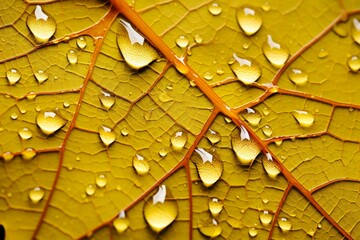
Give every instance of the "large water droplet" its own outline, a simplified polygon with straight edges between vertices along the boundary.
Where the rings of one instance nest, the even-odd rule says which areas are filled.
[[[287,48],[278,43],[274,41],[273,40],[271,35],[267,35],[267,41],[263,46],[263,52],[266,57],[273,66],[278,68],[282,67],[287,60],[289,56],[289,52]]]
[[[104,109],[109,110],[115,103],[116,99],[114,95],[110,93],[103,91],[101,91],[98,96],[99,99]]]
[[[288,72],[288,76],[291,81],[295,84],[299,86],[302,86],[306,84],[308,80],[308,75],[307,73],[302,71],[303,70],[296,69],[292,69]]]
[[[13,85],[19,81],[21,77],[21,75],[19,71],[20,70],[14,69],[16,68],[12,68],[10,69],[6,72],[6,76],[10,85]]]
[[[214,238],[220,235],[222,231],[222,229],[220,225],[215,219],[211,219],[210,221],[205,221],[199,224],[199,229],[202,234],[208,237],[213,238]]]
[[[247,85],[253,83],[258,80],[261,75],[261,69],[254,61],[247,58],[242,58],[238,57],[234,52],[233,56],[235,60],[230,62],[230,67],[240,81]]]
[[[307,128],[312,126],[314,122],[314,116],[310,113],[306,111],[293,111],[292,114],[297,121],[300,125],[302,127]]]
[[[30,139],[33,135],[32,131],[27,128],[23,128],[19,130],[18,133],[20,137],[22,140],[26,140]]]
[[[3,153],[2,154],[1,156],[5,162],[7,162],[13,159],[14,158],[14,154],[11,152],[8,151]]]
[[[206,134],[206,138],[213,144],[215,144],[221,141],[221,137],[219,133],[210,129],[209,128]]]
[[[107,184],[107,179],[105,175],[101,174],[97,176],[96,179],[96,185],[100,188],[102,188],[106,186]]]
[[[210,198],[208,203],[209,209],[209,210],[211,213],[213,217],[215,217],[222,211],[223,207],[223,202],[220,200],[216,198]]]
[[[32,203],[36,204],[37,203],[42,200],[45,194],[45,191],[39,187],[36,187],[30,191],[28,195]]]
[[[44,43],[48,41],[54,34],[56,30],[56,22],[54,18],[50,15],[45,13],[40,5],[37,5],[33,13],[27,17],[27,19],[26,23],[28,27],[34,36],[37,42],[42,43]]]
[[[35,77],[40,84],[44,82],[48,79],[48,74],[46,73],[42,70],[37,70],[39,71],[35,73]]]
[[[282,217],[278,219],[278,223],[280,228],[283,232],[286,232],[290,230],[292,226],[292,224],[290,220],[284,217]]]
[[[80,49],[84,49],[87,45],[86,39],[84,37],[81,37],[77,38],[77,42],[76,40],[77,45]]]
[[[240,132],[237,128],[233,131],[231,135],[231,139],[232,147],[239,161],[242,165],[251,165],[252,163],[260,152],[260,150],[257,144],[251,139],[247,130],[242,126],[241,125]]]
[[[133,166],[136,171],[139,175],[142,175],[148,173],[150,169],[150,165],[149,161],[142,156],[138,154],[135,154],[134,158],[133,156]]]
[[[88,196],[92,196],[95,192],[96,189],[94,185],[92,184],[88,184],[85,189],[85,191]]]
[[[158,192],[151,197],[144,205],[144,215],[147,222],[153,231],[160,232],[172,223],[176,218],[178,214],[178,206],[176,200],[169,198],[170,194],[168,190],[165,185],[161,185],[158,190]]]
[[[258,111],[254,110],[251,108],[246,108],[245,111],[241,112],[241,114],[248,123],[253,126],[258,126],[261,120],[261,115]]]
[[[189,42],[189,41],[185,36],[181,35],[176,39],[176,44],[181,48],[186,48],[188,46]]]
[[[116,133],[110,128],[106,126],[102,125],[103,126],[100,126],[98,131],[99,135],[100,138],[104,145],[107,146],[111,145],[114,142],[116,138]]]
[[[78,59],[77,53],[73,50],[69,50],[67,53],[67,58],[69,63],[73,65],[77,63]]]
[[[125,211],[123,210],[121,211],[120,212],[118,218],[117,218],[113,221],[113,225],[116,230],[118,233],[122,233],[126,231],[129,226],[129,221],[125,214]]]
[[[66,120],[59,115],[59,114],[54,111],[41,111],[38,115],[36,119],[37,124],[41,130],[44,134],[49,135],[54,133],[64,126],[66,124]]]
[[[218,3],[214,2],[210,4],[208,8],[208,9],[211,15],[212,14],[214,16],[220,15],[222,11],[222,8]]]
[[[254,34],[261,28],[262,24],[262,18],[259,12],[252,8],[247,7],[243,7],[237,10],[237,19],[238,23],[243,31],[249,36]]]
[[[252,227],[251,229],[250,227],[248,232],[250,237],[256,237],[258,233],[258,230],[256,228]]]
[[[259,218],[261,223],[266,226],[270,224],[272,220],[272,216],[273,217],[271,213],[269,211],[265,210],[264,210],[260,212]]]
[[[36,153],[35,149],[31,148],[27,148],[21,152],[22,159],[25,160],[30,160],[34,158],[36,156],[37,152]]]
[[[178,151],[181,151],[185,145],[187,141],[188,137],[188,135],[186,131],[184,130],[178,130],[174,133],[173,133],[170,139],[170,141],[174,149]]]
[[[357,18],[353,18],[352,37],[353,39],[356,43],[360,44],[360,22]]]
[[[199,176],[202,181],[204,186],[206,187],[210,187],[211,186],[219,180],[222,174],[223,170],[223,164],[219,157],[215,152],[211,152],[211,153],[201,148],[197,148],[191,159],[195,163]]]
[[[262,129],[263,134],[267,137],[271,137],[273,132],[271,127],[267,125],[265,125]]]
[[[358,72],[360,69],[360,58],[357,56],[352,56],[348,59],[347,63],[351,71],[356,72]]]
[[[135,30],[132,25],[123,19],[121,19],[120,31],[117,37],[117,42],[119,49],[125,60],[127,64],[131,67],[135,69],[139,69],[147,65],[158,58],[158,54],[154,48],[146,41],[144,37]]]
[[[262,157],[262,163],[265,170],[269,176],[270,177],[274,179],[280,172],[280,170],[276,164],[274,162],[272,157],[270,153],[265,153],[267,154]]]

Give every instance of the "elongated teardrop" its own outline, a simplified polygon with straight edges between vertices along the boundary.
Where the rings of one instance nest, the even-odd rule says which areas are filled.
[[[282,67],[287,60],[289,56],[289,52],[287,48],[283,45],[274,41],[271,35],[267,35],[267,41],[263,46],[263,52],[266,57],[269,61],[274,67],[278,68]]]
[[[174,149],[178,151],[181,151],[185,145],[187,141],[188,137],[188,135],[186,131],[184,130],[179,130],[175,132],[171,135],[170,141]]]
[[[254,8],[247,7],[243,7],[237,10],[237,19],[238,23],[243,31],[244,31],[246,35],[252,35],[259,31],[262,25],[262,18],[259,12],[254,9]]]
[[[115,140],[116,138],[116,133],[109,127],[103,125],[99,127],[99,136],[104,145],[107,146],[111,145]]]
[[[220,235],[222,231],[222,229],[219,223],[214,219],[211,219],[207,221],[204,221],[198,224],[199,226],[199,231],[204,235],[211,238],[214,238]]]
[[[244,58],[238,57],[234,52],[233,56],[235,60],[230,62],[230,67],[240,81],[246,85],[253,83],[259,79],[261,75],[261,68],[252,60],[248,58]]]
[[[278,167],[274,162],[272,157],[270,153],[265,153],[267,154],[262,157],[262,162],[263,166],[269,177],[274,179],[280,173],[280,169]]]
[[[44,134],[49,135],[54,133],[64,126],[66,124],[66,120],[59,115],[56,111],[41,111],[38,115],[36,119],[37,124],[41,130]]]
[[[121,211],[120,212],[118,218],[117,218],[113,221],[113,225],[116,230],[118,233],[122,233],[126,231],[128,229],[129,225],[129,221],[125,214],[125,211],[123,210]]]
[[[209,209],[209,210],[211,213],[213,217],[215,217],[222,211],[223,207],[223,202],[220,200],[216,198],[210,198],[208,203]]]
[[[312,126],[314,122],[314,116],[310,113],[306,111],[295,111],[291,113],[300,125],[302,127],[307,128]]]
[[[21,77],[21,73],[19,72],[20,71],[14,68],[12,68],[10,69],[6,72],[6,76],[8,80],[9,84],[9,85],[13,85],[19,81]]]
[[[42,7],[39,5],[37,5],[33,13],[27,17],[27,19],[26,23],[31,32],[34,36],[37,42],[42,43],[44,43],[48,41],[54,34],[56,30],[56,22],[54,18],[50,15],[43,11]]]
[[[136,171],[139,175],[142,175],[148,173],[150,169],[150,165],[149,161],[142,156],[138,154],[135,154],[134,158],[133,156],[133,166]]]
[[[261,120],[261,114],[257,111],[251,108],[248,108],[244,110],[246,111],[241,112],[241,114],[248,123],[253,126],[258,126]]]
[[[231,141],[233,150],[235,153],[241,165],[251,165],[260,152],[260,149],[256,143],[251,139],[247,130],[242,126],[241,125],[240,131],[240,133],[238,128],[234,129],[231,135]]]

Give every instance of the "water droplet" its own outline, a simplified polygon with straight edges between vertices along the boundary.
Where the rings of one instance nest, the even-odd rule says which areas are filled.
[[[204,79],[209,81],[212,80],[214,75],[210,72],[206,72],[203,77],[204,77]]]
[[[85,189],[85,193],[89,196],[91,196],[95,193],[95,189],[96,190],[94,185],[92,184],[88,184]]]
[[[36,119],[37,124],[41,130],[44,134],[49,135],[54,133],[64,126],[66,124],[66,120],[63,118],[57,113],[53,111],[41,111],[38,115]]]
[[[18,118],[18,114],[16,112],[12,112],[14,113],[11,113],[10,118],[14,120],[16,120]]]
[[[320,50],[318,54],[318,58],[322,59],[323,58],[327,57],[328,56],[328,52],[324,49],[323,48],[321,49]]]
[[[263,198],[262,201],[265,205],[266,204],[269,202],[269,199],[265,198]]]
[[[287,60],[289,56],[289,50],[280,44],[274,41],[273,40],[271,35],[267,35],[267,41],[263,46],[263,52],[266,57],[269,61],[274,67],[278,68],[282,67]]]
[[[347,30],[345,28],[338,24],[336,24],[333,28],[334,33],[338,35],[338,36],[343,38],[347,36],[348,34]]]
[[[103,91],[101,91],[98,96],[99,99],[104,109],[109,110],[115,103],[116,99],[114,95],[110,93]]]
[[[142,156],[138,154],[135,154],[134,158],[133,156],[133,166],[136,171],[139,175],[142,175],[148,173],[150,169],[150,166],[149,161]]]
[[[134,29],[132,25],[123,19],[120,19],[121,27],[120,31],[117,38],[117,44],[122,55],[129,66],[135,69],[139,69],[146,66],[159,57],[155,49],[149,44],[145,38]]]
[[[21,75],[19,71],[20,70],[14,69],[16,68],[12,68],[10,69],[6,72],[6,76],[10,85],[13,85],[19,81],[21,77]]]
[[[64,108],[68,108],[70,105],[70,103],[66,101],[63,103]]]
[[[195,42],[199,44],[203,42],[203,39],[201,35],[197,34],[193,36],[195,37],[194,38]]]
[[[45,194],[45,191],[39,187],[36,187],[30,191],[28,195],[32,203],[36,204],[37,203],[42,200]]]
[[[261,223],[265,226],[269,225],[271,223],[273,215],[272,217],[272,215],[269,211],[265,210],[264,210],[260,212],[259,218]]]
[[[320,223],[318,223],[317,228],[320,229],[322,228],[322,224]]]
[[[265,154],[262,158],[262,162],[263,166],[269,177],[275,179],[278,174],[280,173],[280,169],[278,167],[274,162],[272,157],[270,153],[266,153],[266,157]]]
[[[144,208],[144,215],[147,222],[153,231],[160,232],[172,223],[176,218],[178,214],[178,206],[176,200],[170,198],[171,194],[165,185],[161,185],[158,190],[156,194],[155,194],[145,203]]]
[[[234,129],[234,130],[231,135],[231,139],[232,147],[237,157],[237,158],[242,165],[251,165],[252,163],[260,152],[260,150],[257,144],[251,139],[247,130],[242,126],[241,127],[240,133],[238,128]]]
[[[19,129],[18,133],[22,140],[26,140],[30,139],[33,135],[32,131],[27,128],[21,128],[23,129]]]
[[[197,169],[199,176],[202,181],[202,182],[205,187],[209,187],[211,186],[219,180],[222,174],[223,170],[223,164],[218,155],[214,152],[209,153],[211,152],[205,150],[201,148],[197,148],[191,159],[194,163]]]
[[[81,37],[77,38],[77,42],[76,40],[77,45],[80,49],[84,49],[87,45],[86,39],[84,37]]]
[[[360,69],[360,58],[357,56],[352,56],[348,59],[347,63],[351,71],[356,72],[358,72]]]
[[[353,18],[352,37],[353,39],[356,43],[360,44],[360,22],[357,18]]]
[[[270,10],[270,6],[269,2],[265,2],[262,6],[263,11],[267,12],[268,11]]]
[[[1,156],[4,160],[6,162],[7,162],[13,159],[14,158],[14,154],[12,152],[6,151],[8,152],[4,152]]]
[[[252,227],[251,229],[250,227],[248,232],[250,237],[256,237],[258,233],[257,229]]]
[[[218,68],[216,71],[216,74],[221,76],[222,75],[224,74],[224,70],[222,68]]]
[[[196,85],[195,81],[191,80],[189,80],[189,84],[191,87],[195,87]]]
[[[166,88],[169,90],[173,90],[173,86],[170,82],[169,84],[167,84]]]
[[[262,108],[262,113],[266,116],[268,116],[270,113],[270,109],[266,108],[268,107],[263,107],[265,108]]]
[[[199,224],[199,229],[202,234],[208,237],[213,238],[214,238],[220,235],[222,231],[222,229],[220,225],[215,219],[211,219],[210,221],[206,221]]]
[[[278,140],[274,141],[276,145],[277,147],[278,145],[278,147],[282,145],[282,140]]]
[[[102,188],[106,186],[107,184],[107,179],[105,175],[101,174],[97,176],[96,179],[96,185],[100,188]]]
[[[246,110],[242,112],[241,113],[241,114],[248,123],[253,126],[258,126],[261,120],[261,114],[257,111],[250,108],[246,108]]]
[[[271,137],[273,132],[271,127],[267,125],[265,125],[262,129],[263,134],[267,137]]]
[[[293,111],[292,114],[297,121],[300,125],[302,127],[307,128],[312,126],[314,122],[314,116],[310,113],[306,111]]]
[[[231,118],[230,118],[226,116],[224,116],[224,119],[225,123],[231,123],[232,122]]]
[[[214,16],[220,15],[222,12],[222,8],[218,3],[214,2],[210,4],[208,8],[208,9],[211,15],[212,14]]]
[[[185,36],[181,35],[176,39],[176,44],[181,48],[186,48],[188,46],[189,42],[189,41]]]
[[[306,84],[308,80],[308,75],[307,73],[302,71],[303,70],[296,69],[292,69],[288,72],[288,76],[291,81],[295,84],[299,86],[302,86]]]
[[[159,97],[159,100],[164,103],[169,102],[174,100],[175,99],[166,92],[161,92],[158,97]]]
[[[127,217],[125,215],[125,211],[123,210],[121,211],[120,212],[118,218],[117,218],[113,221],[113,225],[116,230],[118,233],[122,233],[126,231],[129,226],[129,221]]]
[[[124,136],[128,136],[129,132],[127,128],[125,127],[121,129],[121,134]]]
[[[242,46],[243,49],[246,50],[250,47],[250,43],[249,42],[245,42]]]
[[[247,58],[242,58],[238,57],[234,52],[233,56],[235,60],[231,63],[230,67],[240,81],[247,85],[253,83],[258,80],[261,75],[261,69],[254,61]]]
[[[162,148],[161,150],[160,148],[159,154],[161,157],[165,157],[168,153],[168,149],[166,148]]]
[[[116,138],[116,133],[110,128],[106,126],[102,125],[103,126],[100,126],[98,131],[99,135],[100,138],[104,145],[107,146],[111,145],[114,142]]]
[[[215,144],[221,141],[221,137],[219,133],[210,129],[209,128],[206,134],[206,138],[213,144]]]
[[[35,73],[35,77],[39,83],[40,84],[44,82],[48,79],[48,74],[46,73],[42,70],[37,70],[39,71]]]
[[[77,63],[78,59],[78,57],[75,51],[73,50],[69,50],[67,54],[67,58],[69,63],[73,65]]]
[[[288,219],[284,217],[282,217],[278,219],[278,223],[280,228],[283,232],[286,232],[290,230],[292,226],[291,221]]]
[[[32,148],[27,148],[21,152],[22,159],[25,160],[30,160],[34,158],[36,156],[37,152]]]
[[[170,141],[174,149],[174,150],[181,151],[185,145],[188,139],[188,133],[184,130],[177,130],[177,131],[173,133],[170,139]]]
[[[45,13],[40,5],[37,5],[33,13],[27,17],[26,23],[31,32],[34,36],[37,42],[42,43],[44,43],[48,41],[54,34],[56,30],[56,22],[54,18],[50,15]]]
[[[242,7],[237,10],[237,19],[238,23],[243,31],[244,31],[246,35],[250,36],[258,32],[262,25],[262,18],[259,12],[257,11],[253,8],[246,7]]]
[[[28,100],[32,100],[36,98],[37,94],[34,92],[29,92],[26,96],[26,97]]]
[[[215,217],[222,211],[223,207],[223,202],[220,200],[216,198],[212,198],[211,200],[210,198],[208,204],[209,210],[211,213],[213,217]]]

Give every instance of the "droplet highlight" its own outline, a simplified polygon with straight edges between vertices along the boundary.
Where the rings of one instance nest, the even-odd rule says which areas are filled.
[[[101,140],[105,146],[109,146],[115,141],[116,137],[116,133],[110,128],[106,126],[102,125],[103,126],[100,126],[98,131],[99,135],[99,136]]]
[[[97,176],[96,179],[96,185],[100,188],[102,188],[106,186],[107,184],[107,179],[105,175],[101,174]]]
[[[278,174],[280,174],[280,170],[273,160],[273,159],[270,153],[266,153],[262,158],[262,163],[264,168],[266,172],[270,178],[275,179]]]
[[[177,130],[177,131],[173,133],[170,139],[170,141],[174,150],[179,151],[181,151],[185,145],[188,139],[188,133],[184,130]]]
[[[186,48],[188,46],[189,42],[189,41],[185,36],[181,35],[176,39],[176,44],[181,48]]]
[[[44,43],[48,41],[54,34],[56,30],[57,25],[55,19],[50,15],[43,11],[41,6],[37,5],[33,13],[27,17],[26,23],[28,27],[38,43]]]
[[[87,46],[87,42],[85,38],[84,37],[81,37],[77,38],[77,42],[76,40],[77,46],[81,49],[83,49]]]
[[[60,129],[66,124],[66,120],[60,116],[57,112],[53,111],[41,111],[38,115],[36,119],[36,122],[42,132],[47,135],[50,135],[54,133]]]
[[[10,69],[6,72],[6,76],[8,81],[10,85],[14,85],[15,84],[19,81],[21,77],[21,73],[19,72],[20,71],[14,68],[12,68]]]
[[[208,8],[208,12],[209,11],[211,15],[216,16],[220,15],[222,12],[222,8],[218,3],[214,2],[210,4]]]
[[[255,8],[246,7],[242,7],[237,10],[237,21],[241,28],[245,33],[245,34],[249,36],[253,35],[257,32],[258,32],[262,25],[262,17],[259,12],[254,9]]]
[[[348,60],[347,62],[348,66],[352,72],[358,72],[360,69],[360,58],[357,56],[351,56]]]
[[[207,134],[206,132],[206,137],[210,142],[211,144],[215,144],[221,141],[221,137],[219,133],[215,131],[211,130],[213,129],[208,129]]]
[[[261,69],[254,61],[247,58],[242,58],[238,57],[234,52],[233,56],[235,61],[230,61],[230,67],[240,81],[247,85],[251,84],[255,82],[260,78],[261,74]]]
[[[245,165],[251,165],[260,152],[260,149],[256,143],[251,139],[249,134],[247,130],[242,126],[240,128],[240,132],[237,128],[232,132],[231,137],[232,148],[236,155],[238,160],[239,160],[240,164]]]
[[[297,85],[300,86],[302,86],[306,84],[308,80],[308,74],[305,72],[299,69],[292,69],[288,72],[288,76],[291,81],[292,82]]]
[[[39,202],[44,198],[45,192],[42,188],[38,187],[33,188],[35,189],[30,190],[30,192],[28,194],[29,198],[31,201],[31,202],[35,204]]]
[[[117,218],[113,221],[113,225],[116,230],[119,234],[123,233],[128,229],[129,225],[130,224],[128,219],[125,214],[125,211],[123,210],[121,211],[120,212],[118,218]]]
[[[113,94],[103,91],[101,91],[98,96],[100,102],[102,106],[105,110],[108,110],[115,104],[116,100],[115,96]]]
[[[212,216],[214,217],[218,216],[221,211],[222,211],[223,207],[223,202],[220,200],[216,198],[210,198],[208,204],[209,210]]]
[[[311,127],[313,124],[315,119],[314,118],[313,114],[310,113],[306,111],[293,111],[292,114],[297,121],[300,125],[301,127],[306,128]]]
[[[148,173],[150,169],[150,165],[149,161],[142,156],[138,154],[135,154],[134,158],[133,156],[133,166],[137,173],[137,174],[142,175]]]
[[[287,60],[289,56],[289,50],[284,46],[279,43],[278,43],[273,40],[271,35],[267,35],[267,41],[263,46],[263,52],[266,57],[269,61],[274,67],[278,68],[282,67]]]
[[[26,140],[30,139],[33,135],[32,131],[30,129],[26,128],[21,128],[18,132],[19,135],[22,140]]]

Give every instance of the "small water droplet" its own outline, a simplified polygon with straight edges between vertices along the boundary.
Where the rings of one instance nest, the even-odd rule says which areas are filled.
[[[253,83],[259,79],[261,75],[261,69],[254,61],[247,58],[242,58],[238,57],[234,52],[233,56],[235,60],[230,65],[230,67],[240,81],[247,85]]]
[[[64,108],[68,108],[70,105],[70,103],[66,101],[63,103]]]
[[[209,81],[212,80],[214,75],[210,72],[206,72],[203,77],[204,77],[204,79]]]
[[[66,120],[59,115],[59,114],[54,111],[41,111],[38,115],[36,119],[37,124],[41,130],[44,134],[49,135],[54,133],[64,126],[66,124]]]
[[[291,221],[288,219],[284,217],[282,217],[278,219],[278,223],[280,228],[283,232],[286,232],[290,230],[292,226]]]
[[[97,176],[96,179],[96,185],[100,188],[102,188],[106,186],[107,184],[107,179],[105,175],[101,174]]]
[[[203,39],[201,35],[197,34],[193,36],[195,37],[194,38],[195,42],[199,44],[203,42]]]
[[[161,92],[158,97],[159,97],[159,100],[164,103],[169,102],[174,100],[175,99],[166,92]]]
[[[357,56],[352,56],[348,59],[347,63],[351,71],[356,72],[358,72],[360,69],[360,58]]]
[[[18,118],[18,114],[16,112],[12,112],[14,113],[11,113],[10,117],[12,120],[16,120]]]
[[[222,211],[223,207],[223,202],[220,200],[216,198],[210,198],[208,204],[209,210],[211,213],[213,217],[215,217]]]
[[[209,128],[206,134],[206,138],[213,144],[215,144],[221,141],[221,137],[219,133],[210,129]]]
[[[323,48],[321,49],[320,50],[318,54],[318,58],[322,59],[323,58],[327,57],[328,56],[328,52],[324,49]]]
[[[214,152],[207,151],[201,148],[197,148],[191,159],[194,163],[197,169],[197,171],[202,182],[205,187],[209,187],[211,186],[219,180],[223,172],[223,164],[218,155]]]
[[[250,237],[256,237],[258,233],[258,230],[257,229],[252,227],[251,229],[250,227],[248,232]]]
[[[19,129],[18,133],[20,137],[22,140],[26,140],[30,139],[33,135],[32,131],[27,128],[21,128],[23,129]]]
[[[31,202],[35,204],[42,200],[45,194],[45,191],[39,187],[35,187],[35,188],[31,190],[28,194],[29,198],[30,198]]]
[[[220,235],[222,231],[222,229],[220,225],[215,219],[211,219],[198,224],[199,226],[199,231],[204,235],[211,238],[214,238]]]
[[[29,92],[26,96],[26,97],[28,100],[32,100],[36,98],[37,94],[34,92]]]
[[[292,114],[297,121],[300,125],[302,127],[307,128],[312,126],[314,122],[314,116],[310,113],[306,111],[293,111]]]
[[[265,125],[262,129],[263,134],[267,137],[271,137],[273,132],[271,127],[267,125]]]
[[[109,127],[103,125],[101,126],[100,126],[98,131],[99,135],[100,138],[104,145],[107,146],[111,145],[114,142],[116,138],[116,133]]]
[[[275,141],[274,141],[277,147],[278,145],[278,147],[281,146],[283,141],[281,140],[277,140]]]
[[[69,63],[73,65],[77,63],[78,59],[78,57],[75,51],[73,50],[69,50],[67,54],[67,58]]]
[[[226,116],[224,116],[225,123],[231,123],[232,122],[231,118],[230,118]]]
[[[156,194],[155,194],[149,199],[146,202],[143,210],[145,218],[152,230],[156,232],[160,232],[172,223],[176,218],[178,214],[178,206],[176,200],[171,199],[171,194],[169,190],[165,185],[161,185],[158,190]]]
[[[322,228],[322,224],[320,223],[318,223],[317,228],[320,229]]]
[[[267,35],[267,41],[263,46],[263,52],[266,57],[269,61],[274,67],[278,68],[282,67],[287,60],[289,56],[289,50],[285,47],[279,43],[278,43],[273,40],[271,35]]]
[[[267,154],[262,157],[262,163],[265,170],[270,178],[275,179],[278,174],[280,174],[280,170],[276,164],[274,162],[272,157],[270,153],[265,153]]]
[[[191,87],[195,87],[196,85],[195,81],[191,80],[189,80],[189,84]]]
[[[249,42],[245,42],[242,46],[243,49],[246,50],[250,47],[250,43]]]
[[[149,121],[151,117],[152,113],[152,110],[151,110],[147,112],[145,112],[143,116],[146,121]]]
[[[262,6],[263,11],[267,12],[268,11],[270,10],[270,6],[269,2],[265,2]]]
[[[214,2],[210,4],[208,8],[208,9],[211,15],[212,14],[214,16],[220,15],[222,12],[222,8],[218,3]]]
[[[189,41],[185,36],[181,35],[176,39],[176,44],[181,48],[186,48],[188,46],[189,42]]]
[[[308,80],[308,74],[305,72],[301,70],[297,69],[292,69],[288,72],[288,76],[291,81],[295,84],[299,86],[302,86],[306,84]]]
[[[357,18],[353,18],[352,34],[351,34],[353,39],[356,43],[360,44],[360,22]]]
[[[92,196],[95,192],[96,189],[94,185],[92,184],[88,184],[85,189],[85,193],[89,196]]]
[[[137,173],[137,174],[142,175],[148,173],[150,169],[150,165],[149,161],[142,156],[138,154],[135,154],[134,158],[133,156],[133,166]]]
[[[262,113],[266,116],[268,116],[270,113],[270,109],[266,108],[268,107],[263,107],[265,108],[262,108]]]
[[[347,36],[348,34],[347,30],[345,28],[338,24],[336,24],[333,28],[334,33],[338,35],[338,36],[343,38]]]
[[[242,165],[251,165],[252,163],[260,152],[260,150],[257,144],[251,139],[247,130],[242,126],[241,127],[240,133],[238,128],[234,129],[231,135],[231,141],[233,150],[236,154],[237,158]]]
[[[35,73],[35,77],[39,83],[40,84],[44,82],[48,79],[48,74],[46,73],[42,70],[37,70],[39,71]]]
[[[261,223],[265,226],[269,225],[271,222],[273,217],[271,213],[269,211],[265,210],[264,210],[260,212],[259,218]]]
[[[101,91],[98,96],[99,99],[104,109],[109,110],[115,103],[116,99],[114,95],[110,93],[103,91]]]
[[[125,214],[125,211],[123,210],[121,211],[120,212],[118,218],[117,218],[113,221],[113,225],[117,232],[121,234],[122,233],[126,231],[129,226],[129,221]]]
[[[170,139],[170,141],[174,150],[179,151],[181,151],[185,145],[188,139],[188,133],[184,130],[177,130],[177,131],[173,133]]]
[[[36,156],[37,152],[32,148],[27,148],[21,152],[22,159],[25,160],[30,160],[34,158]]]
[[[76,161],[80,161],[81,159],[80,154],[78,154],[75,158]]]
[[[125,127],[121,129],[121,134],[124,136],[128,136],[129,132],[127,128]]]
[[[241,114],[248,123],[253,126],[258,126],[261,120],[261,115],[258,111],[254,110],[251,108],[246,108],[246,110],[242,112],[241,113]]]
[[[169,84],[167,84],[166,88],[169,90],[173,90],[173,86],[170,82]]]
[[[221,76],[222,75],[224,74],[224,70],[222,68],[218,68],[216,71],[216,74]]]
[[[37,42],[42,43],[44,43],[48,41],[54,34],[56,30],[56,22],[54,18],[50,15],[43,11],[41,6],[37,5],[33,13],[27,17],[26,23],[31,32],[34,36]]]
[[[269,202],[269,199],[265,198],[263,198],[262,201],[265,205],[266,204]]]
[[[4,152],[1,156],[4,160],[6,162],[7,162],[13,159],[14,158],[14,154],[12,152],[6,151],[8,152]]]
[[[84,37],[81,37],[77,38],[77,42],[76,40],[77,45],[80,49],[84,49],[87,45],[86,39]]]
[[[258,32],[262,25],[262,18],[260,14],[256,9],[248,7],[242,7],[237,10],[237,19],[238,23],[243,31],[244,31],[246,35],[250,36]]]
[[[21,77],[21,73],[19,72],[20,71],[14,68],[12,68],[10,69],[6,72],[6,76],[10,85],[13,85],[19,81]]]
[[[168,153],[168,149],[166,148],[161,148],[159,152],[159,154],[161,157],[165,157]]]

